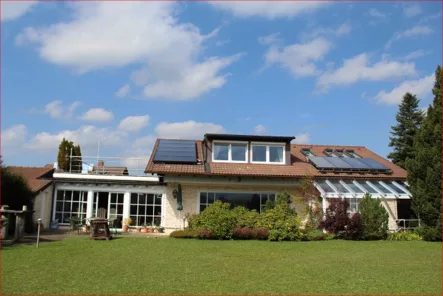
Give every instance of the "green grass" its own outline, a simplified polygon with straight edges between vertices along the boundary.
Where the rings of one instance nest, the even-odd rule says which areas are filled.
[[[434,294],[442,294],[441,243],[384,241],[368,242],[338,241],[280,243],[261,241],[210,241],[178,239],[131,238],[126,237],[110,241],[92,241],[85,238],[71,238],[57,242],[41,244],[39,250],[32,246],[20,246],[7,248],[2,251],[2,292],[6,294],[18,293],[63,294],[256,294]]]

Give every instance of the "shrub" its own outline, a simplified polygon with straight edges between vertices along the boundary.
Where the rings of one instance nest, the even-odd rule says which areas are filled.
[[[390,233],[387,235],[387,240],[394,241],[419,241],[424,239],[419,235],[417,233],[406,231],[402,232]]]
[[[198,230],[198,238],[201,239],[219,239],[220,237],[216,235],[214,235],[213,231],[203,228]]]
[[[423,240],[428,241],[436,241],[440,242],[442,241],[442,237],[441,230],[440,230],[437,228],[426,226],[420,226],[422,227],[417,227],[414,232],[423,238]]]
[[[387,237],[389,216],[386,210],[382,204],[380,199],[375,199],[371,198],[371,194],[367,193],[362,199],[359,206],[359,210],[361,222],[362,231],[361,238],[365,240],[371,240],[384,239]]]
[[[236,227],[241,228],[252,228],[256,226],[258,221],[259,215],[258,211],[253,210],[249,210],[244,207],[238,207],[233,208],[232,210],[232,214],[233,214],[236,221]]]
[[[251,239],[264,240],[268,239],[269,235],[269,230],[265,228],[235,228],[233,232],[233,236],[232,237],[233,239],[244,240]]]
[[[199,234],[198,231],[189,229],[185,229],[183,230],[178,230],[171,232],[169,236],[175,238],[197,238]]]
[[[347,200],[335,199],[331,199],[330,204],[326,211],[326,215],[325,219],[322,223],[322,227],[326,229],[330,233],[334,234],[337,238],[352,239],[358,239],[361,233],[360,215],[357,213],[351,216],[348,213],[349,204]]]
[[[216,201],[208,207],[202,212],[198,215],[195,215],[188,218],[189,224],[189,229],[204,229],[211,233],[212,238],[219,239],[228,239],[232,237],[233,230],[236,224],[236,219],[233,213],[230,209],[230,203],[223,203],[220,201]]]
[[[263,209],[263,212],[265,212],[274,208],[275,208],[275,201],[271,200],[272,199],[267,199],[265,206]]]
[[[305,241],[315,241],[326,240],[329,235],[328,233],[324,233],[324,232],[320,230],[311,229],[303,231],[303,235],[302,240]]]

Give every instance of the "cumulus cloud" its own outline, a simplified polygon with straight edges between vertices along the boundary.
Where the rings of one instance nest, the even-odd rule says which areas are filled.
[[[3,148],[15,147],[19,147],[23,145],[25,142],[28,131],[26,126],[22,124],[18,124],[20,125],[15,125],[2,131],[1,134],[1,144]]]
[[[121,120],[118,126],[118,130],[123,130],[129,132],[138,132],[149,124],[150,117],[149,115],[145,115],[143,116],[129,116]]]
[[[396,79],[409,76],[412,76],[416,74],[415,64],[407,62],[403,63],[395,61],[383,60],[375,63],[371,63],[368,53],[364,53],[344,61],[342,66],[334,71],[327,71],[320,75],[317,80],[317,86],[320,90],[325,91],[330,87],[334,85],[349,85],[361,81],[382,81]]]
[[[210,1],[209,4],[218,9],[233,13],[235,16],[243,18],[250,17],[261,17],[269,19],[282,18],[289,18],[297,16],[304,13],[310,13],[330,4],[322,1]]]
[[[254,134],[261,135],[266,135],[268,132],[268,130],[265,126],[261,124],[260,124],[256,126],[255,126],[254,130]]]
[[[201,139],[205,133],[225,133],[223,126],[212,123],[207,123],[197,122],[190,120],[191,121],[168,123],[170,122],[162,122],[157,125],[155,129],[156,134],[160,138],[190,139]]]
[[[140,65],[140,70],[131,76],[138,76],[138,86],[142,87],[144,95],[150,98],[165,98],[175,100],[195,99],[205,93],[222,86],[226,83],[227,73],[221,72],[238,59],[239,55],[224,57],[204,57],[205,41],[217,35],[219,28],[205,35],[194,24],[178,22],[177,14],[180,4],[167,1],[159,2],[112,2],[81,2],[70,5],[73,14],[69,21],[59,22],[46,27],[27,27],[16,39],[18,44],[35,43],[41,58],[52,63],[73,68],[80,74],[109,67],[121,67],[129,65]],[[121,96],[126,93],[126,88],[120,91]]]
[[[31,10],[34,5],[38,3],[37,1],[8,1],[2,0],[1,2],[0,0],[1,10],[1,20],[2,22],[11,21],[19,18]]]
[[[295,137],[294,143],[299,144],[306,144],[310,142],[310,134],[306,133],[300,133],[302,134],[297,134]]]
[[[312,76],[318,74],[319,72],[315,63],[323,59],[328,54],[332,47],[332,45],[329,41],[322,37],[320,37],[306,43],[297,43],[281,48],[274,45],[269,48],[265,55],[266,66],[269,66],[275,64],[279,65],[283,68],[291,72],[294,77],[299,77]]]
[[[113,113],[102,108],[92,108],[86,112],[81,116],[78,118],[84,121],[95,122],[108,122],[113,120]]]
[[[55,100],[45,105],[43,112],[53,118],[62,118],[67,119],[72,118],[74,112],[81,104],[81,102],[77,101],[74,102],[69,105],[65,106],[61,100]]]
[[[390,91],[380,91],[374,98],[377,103],[386,104],[400,104],[405,93],[409,92],[415,95],[419,98],[424,98],[431,95],[433,86],[435,81],[434,73],[430,75],[416,80],[411,80],[405,81],[400,84]]]

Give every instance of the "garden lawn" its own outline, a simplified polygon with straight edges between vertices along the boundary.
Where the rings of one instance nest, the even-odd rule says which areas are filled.
[[[217,241],[163,238],[121,238],[110,241],[94,241],[83,238],[71,238],[56,242],[41,244],[39,250],[32,246],[18,246],[5,248],[2,252],[2,293],[37,294],[252,294],[343,294],[348,293],[365,294],[441,294],[442,280],[442,252],[440,243],[383,241],[367,242],[344,241],[294,242],[242,241]]]

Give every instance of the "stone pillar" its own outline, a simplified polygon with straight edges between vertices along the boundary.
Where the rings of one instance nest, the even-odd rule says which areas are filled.
[[[93,207],[94,196],[94,192],[91,190],[89,190],[87,194],[87,206],[86,215],[86,219],[89,219],[94,216],[94,211],[95,209]]]
[[[130,216],[130,203],[131,193],[129,192],[125,192],[124,196],[123,213],[123,219],[131,217]]]

